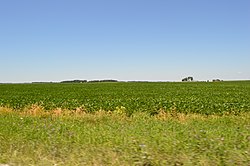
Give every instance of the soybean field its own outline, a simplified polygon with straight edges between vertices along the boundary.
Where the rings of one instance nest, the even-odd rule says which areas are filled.
[[[157,114],[161,110],[170,111],[175,110],[182,113],[197,113],[210,115],[211,114],[218,114],[246,112],[250,110],[250,81],[234,81],[230,82],[154,82],[129,82],[107,83],[94,83],[62,84],[58,83],[36,84],[0,84],[0,106],[13,108],[19,110],[34,104],[44,107],[47,110],[58,108],[73,110],[80,107],[85,109],[88,112],[92,112],[101,110],[108,111],[112,111],[121,108],[129,115],[135,112],[148,112],[151,114]]]

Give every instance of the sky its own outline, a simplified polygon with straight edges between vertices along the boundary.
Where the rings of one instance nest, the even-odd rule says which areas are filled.
[[[0,82],[58,81],[76,79],[94,80],[99,79],[114,79],[126,81],[130,80],[149,81],[179,81],[185,77],[192,76],[196,80],[209,80],[218,78],[225,80],[250,80],[250,0],[104,0],[0,0]]]

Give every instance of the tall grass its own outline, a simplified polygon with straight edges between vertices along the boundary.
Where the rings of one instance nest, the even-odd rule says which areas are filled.
[[[44,109],[40,106],[34,105],[19,111],[7,108],[0,108],[0,164],[17,165],[250,165],[250,113],[242,113],[238,115],[233,114],[220,116],[216,115],[186,114],[175,112],[166,112],[162,110],[157,114],[151,115],[145,112],[137,112],[129,116],[120,110],[109,112],[100,110],[94,113],[87,113],[81,108],[76,111],[72,111],[61,109],[57,109],[49,111]]]

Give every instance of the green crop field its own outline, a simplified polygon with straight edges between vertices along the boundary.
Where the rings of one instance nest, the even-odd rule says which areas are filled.
[[[58,83],[38,84],[0,84],[0,165],[12,166],[19,165],[138,165],[142,166],[161,165],[239,165],[250,166],[250,81],[234,81],[230,82],[215,82],[156,83],[142,82],[90,83],[62,84]]]
[[[72,110],[78,107],[84,107],[89,112],[97,111],[99,110],[112,111],[122,106],[126,111],[129,114],[140,111],[148,112],[154,114],[158,112],[161,109],[168,111],[174,108],[179,112],[188,113],[215,114],[222,114],[226,112],[246,112],[250,110],[250,81],[242,81],[240,82],[214,82],[206,83],[202,82],[180,83],[94,83],[72,84],[0,84],[0,106],[5,106],[17,109],[21,109],[28,106],[35,104],[42,106],[48,110],[54,109],[59,107]]]

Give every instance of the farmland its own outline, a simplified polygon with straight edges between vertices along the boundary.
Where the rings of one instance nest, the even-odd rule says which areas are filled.
[[[43,84],[0,84],[0,164],[15,165],[149,165],[250,165],[250,81],[236,81],[234,82],[214,82],[159,83],[136,82],[124,83],[120,82],[112,83],[91,83],[61,84],[57,83]]]
[[[184,83],[94,83],[72,84],[0,84],[0,106],[5,106],[16,109],[20,109],[34,104],[42,106],[47,110],[51,110],[56,108],[60,108],[72,110],[82,106],[86,111],[91,112],[100,110],[111,111],[121,107],[125,109],[128,114],[140,111],[155,114],[161,109],[168,111],[175,109],[179,112],[186,113],[216,114],[245,112],[250,110],[250,81],[243,81],[241,82],[197,83],[198,82]]]

